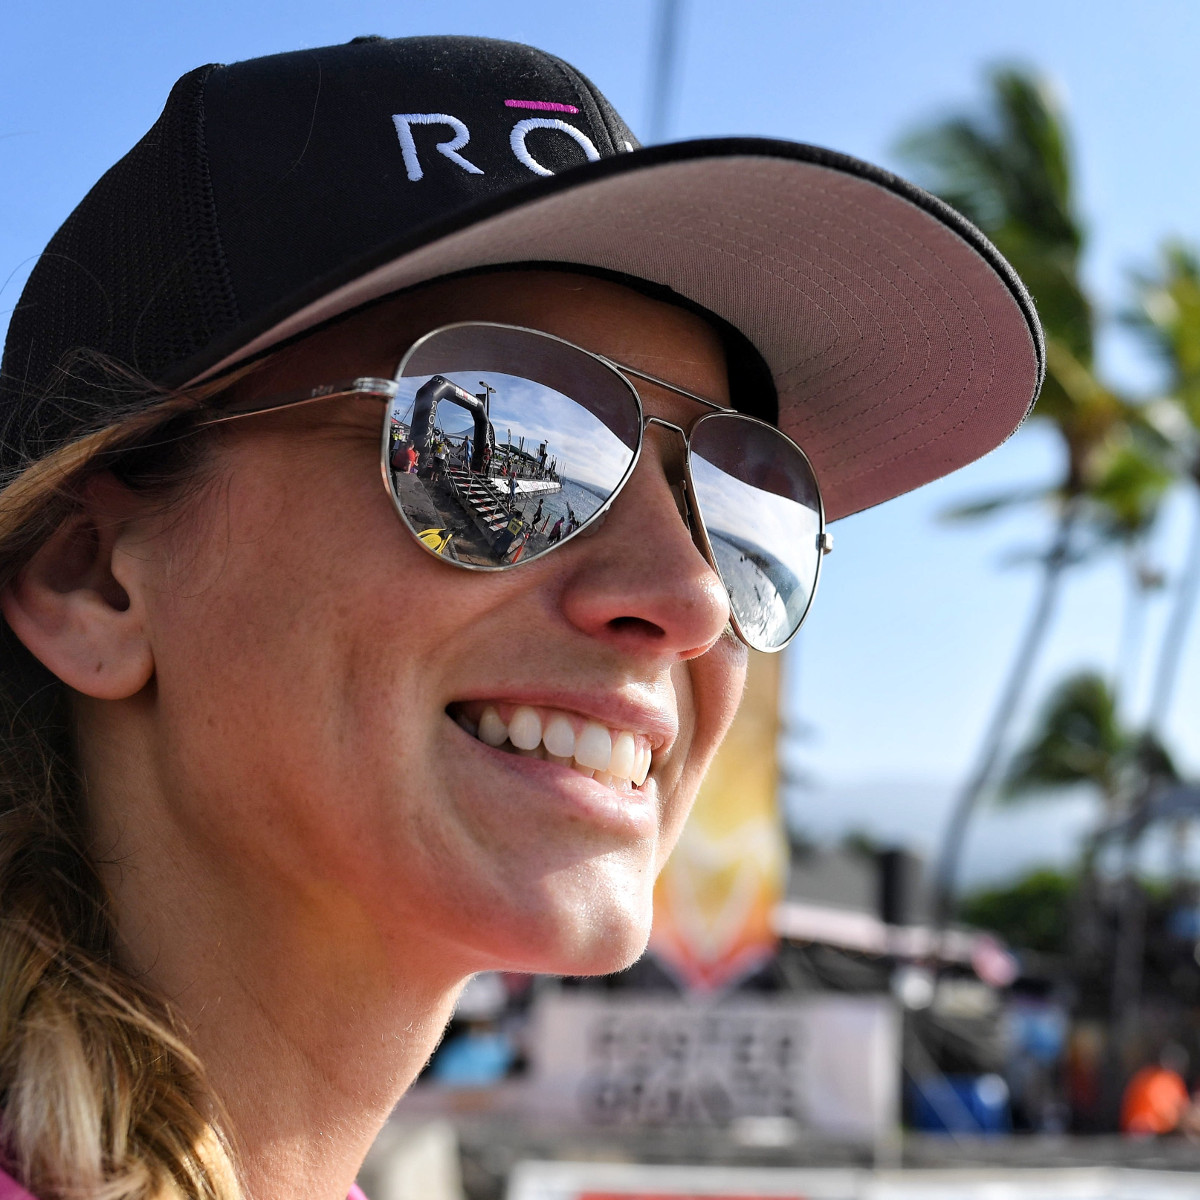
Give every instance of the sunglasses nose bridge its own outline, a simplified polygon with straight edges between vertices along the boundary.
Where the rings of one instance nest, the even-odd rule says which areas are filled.
[[[660,451],[659,456],[668,481],[674,487],[684,483],[685,477],[684,463],[689,447],[688,433],[683,427],[659,417],[651,415],[643,415],[643,443],[645,439],[645,433],[652,426],[657,426],[665,430],[677,434],[682,444],[682,453],[665,453],[665,447]]]
[[[643,432],[647,431],[651,425],[657,426],[677,434],[682,442],[685,456],[689,446],[687,430],[678,425],[656,416],[646,415],[643,419]],[[682,463],[683,459],[672,455],[669,461],[664,455],[663,462],[664,468],[670,466],[670,474],[674,474],[680,478],[683,478]]]
[[[682,453],[667,454],[660,452],[659,457],[663,471],[675,500],[676,506],[684,523],[695,537],[695,517],[688,493],[687,477],[684,463],[690,446],[687,430],[680,426],[657,416],[645,415],[643,419],[643,432],[653,425],[678,435],[682,446]]]
[[[643,418],[643,427],[647,428],[651,425],[656,425],[678,433],[686,444],[686,431],[681,427],[656,416],[648,415]]]

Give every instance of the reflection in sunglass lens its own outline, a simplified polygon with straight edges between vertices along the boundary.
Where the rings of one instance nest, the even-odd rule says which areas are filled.
[[[776,649],[786,643],[802,622],[815,590],[820,560],[821,508],[816,482],[808,462],[779,431],[733,414],[715,413],[701,419],[692,430],[689,464],[696,502],[738,626],[749,644],[760,650]]]
[[[394,503],[414,535],[432,552],[461,565],[495,569],[534,559],[586,527],[619,490],[632,467],[642,433],[640,406],[631,384],[607,363],[550,335],[499,325],[468,324],[440,329],[417,342],[401,365],[383,444]],[[811,604],[820,566],[821,504],[815,478],[805,456],[775,428],[723,410],[704,415],[691,427],[688,463],[693,495],[712,557],[728,593],[733,617],[746,643],[760,650],[780,649],[796,631]]]
[[[619,488],[632,464],[640,432],[638,404],[630,386],[607,365],[549,336],[510,328],[476,325],[441,329],[416,344],[400,368],[399,391],[393,402],[385,450],[394,500],[408,526],[427,547],[451,561],[486,568],[501,567],[538,556],[584,527]]]

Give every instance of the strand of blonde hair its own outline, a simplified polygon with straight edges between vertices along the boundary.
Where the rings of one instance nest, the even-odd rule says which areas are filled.
[[[73,760],[66,688],[41,667],[0,621],[0,1149],[5,1167],[40,1200],[243,1200],[233,1157],[215,1102],[205,1088],[203,1071],[166,1004],[119,966],[106,894],[86,850],[83,785]],[[196,408],[230,385],[230,377],[183,393],[165,395],[146,385],[152,403],[143,411],[78,439],[24,469],[0,491],[0,587],[4,587],[78,501],[82,480],[126,447],[142,445],[164,423]],[[116,367],[113,375],[125,391],[136,381]]]

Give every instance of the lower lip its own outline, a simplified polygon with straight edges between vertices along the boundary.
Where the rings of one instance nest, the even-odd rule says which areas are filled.
[[[555,808],[566,816],[630,837],[643,838],[654,836],[658,831],[657,808],[649,793],[654,781],[648,779],[642,788],[622,792],[599,783],[568,767],[536,758],[523,756],[488,746],[453,723],[455,727],[490,764],[510,772],[515,778],[514,788],[521,789],[517,799],[531,798],[534,793],[552,796]]]

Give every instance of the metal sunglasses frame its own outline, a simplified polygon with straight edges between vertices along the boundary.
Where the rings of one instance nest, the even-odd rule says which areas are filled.
[[[460,569],[484,572],[510,570],[542,558],[596,525],[611,508],[640,460],[646,429],[652,424],[677,433],[684,442],[682,497],[685,512],[680,514],[709,566],[715,571],[729,597],[729,590],[717,562],[699,504],[691,470],[691,437],[700,425],[711,420],[735,420],[762,426],[793,449],[808,469],[816,488],[818,521],[816,570],[804,612],[787,638],[778,645],[757,646],[742,628],[730,599],[730,624],[745,646],[766,653],[778,653],[790,644],[807,618],[817,591],[823,557],[832,550],[832,536],[826,529],[824,503],[816,473],[804,449],[771,423],[738,412],[674,384],[540,330],[497,322],[468,321],[442,325],[417,339],[403,355],[391,379],[361,377],[255,401],[251,406],[218,412],[197,422],[197,427],[214,426],[256,415],[333,399],[358,397],[378,399],[387,405],[381,439],[380,467],[385,488],[404,526],[423,550],[439,561]],[[638,415],[639,430],[631,461],[606,500],[575,530],[536,556],[511,563],[477,564],[448,559],[424,542],[405,514],[390,480],[391,402],[397,397],[408,361],[431,339],[449,331],[472,328],[509,330],[558,343],[601,364],[628,390]],[[693,401],[706,409],[685,427],[648,414],[631,376]]]

